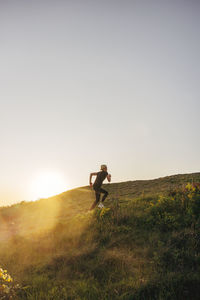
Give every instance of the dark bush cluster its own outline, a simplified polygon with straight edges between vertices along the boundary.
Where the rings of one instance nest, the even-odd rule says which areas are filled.
[[[191,226],[197,229],[200,228],[200,184],[188,184],[181,189],[177,189],[169,192],[167,196],[161,196],[155,201],[150,202],[150,206],[147,207],[146,212],[146,221],[147,225],[151,227],[155,226],[160,228],[160,230],[165,231],[180,229],[185,227]]]

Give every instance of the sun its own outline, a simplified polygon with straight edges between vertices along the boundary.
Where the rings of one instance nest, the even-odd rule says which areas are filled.
[[[62,175],[58,173],[54,172],[41,172],[40,174],[36,175],[31,184],[31,193],[34,200],[41,198],[46,198],[63,192],[67,190],[67,184]]]

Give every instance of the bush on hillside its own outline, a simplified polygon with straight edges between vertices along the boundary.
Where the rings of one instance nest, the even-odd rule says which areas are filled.
[[[147,225],[152,227],[155,226],[160,228],[160,230],[165,231],[180,229],[186,226],[192,226],[196,228],[200,227],[200,184],[187,184],[185,188],[174,190],[169,192],[168,196],[161,196],[156,200],[150,202],[150,206],[146,210],[146,221]]]

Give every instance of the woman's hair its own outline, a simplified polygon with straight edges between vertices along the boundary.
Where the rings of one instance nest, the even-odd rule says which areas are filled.
[[[107,165],[103,164],[102,166],[101,164],[101,170],[105,170],[103,169],[107,168]]]

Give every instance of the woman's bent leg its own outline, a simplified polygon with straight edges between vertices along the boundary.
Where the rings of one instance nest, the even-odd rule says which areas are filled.
[[[103,199],[102,197],[102,202],[104,202],[104,201],[108,195],[108,192],[105,190],[101,188],[100,191],[100,192],[104,194]]]

